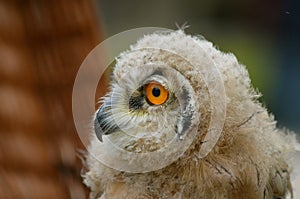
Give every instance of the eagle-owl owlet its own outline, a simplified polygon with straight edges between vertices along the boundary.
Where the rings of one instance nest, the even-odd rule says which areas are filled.
[[[103,99],[103,104],[96,112],[94,120],[94,134],[92,138],[87,159],[87,171],[84,175],[84,183],[91,188],[91,198],[121,199],[150,198],[148,199],[179,198],[185,199],[194,198],[251,198],[255,199],[284,198],[292,195],[292,187],[290,181],[291,168],[287,162],[288,157],[293,151],[296,144],[294,135],[277,128],[274,119],[257,99],[261,96],[252,88],[248,73],[244,66],[239,63],[234,55],[221,52],[209,42],[202,38],[186,35],[183,30],[154,33],[145,36],[128,50],[117,57],[112,79],[111,90]]]

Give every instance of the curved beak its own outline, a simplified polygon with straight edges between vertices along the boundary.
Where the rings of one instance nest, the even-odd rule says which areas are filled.
[[[105,101],[96,112],[94,122],[94,130],[98,139],[102,142],[103,142],[102,136],[110,134],[120,129],[119,128],[119,127],[115,122],[112,115],[112,112],[111,107],[112,109],[111,103],[111,99],[109,99]]]

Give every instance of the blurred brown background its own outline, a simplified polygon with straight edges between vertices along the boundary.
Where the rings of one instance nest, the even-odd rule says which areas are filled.
[[[19,0],[6,1],[0,0],[0,7],[0,130],[0,198],[49,198],[53,199],[80,198],[85,198],[85,191],[80,177],[81,165],[80,159],[76,157],[77,150],[82,147],[73,124],[71,108],[72,103],[71,98],[73,84],[77,70],[85,57],[93,47],[99,43],[102,36],[99,22],[96,15],[94,2],[85,0],[66,0],[62,1],[56,0]]]
[[[247,66],[254,84],[265,96],[260,100],[274,113],[279,122],[279,126],[285,126],[297,132],[300,130],[300,61],[299,57],[300,39],[300,23],[299,1],[293,0],[240,1],[236,0],[223,1],[217,0],[206,1],[190,0],[182,1],[178,0],[150,1],[131,0],[125,1],[115,0],[0,0],[0,198],[80,198],[86,198],[87,192],[80,176],[82,166],[77,150],[84,149],[77,135],[72,116],[72,89],[76,73],[85,56],[103,39],[127,29],[148,26],[154,26],[174,29],[176,21],[180,26],[186,22],[192,26],[185,31],[192,34],[201,34],[214,43],[222,50],[233,52],[241,62]],[[97,98],[104,93],[106,89],[98,89]],[[107,79],[102,79],[100,84],[105,85]]]

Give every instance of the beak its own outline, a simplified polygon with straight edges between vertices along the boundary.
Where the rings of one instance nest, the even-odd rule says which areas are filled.
[[[112,111],[111,100],[109,97],[109,99],[105,101],[97,111],[95,115],[94,124],[94,130],[98,139],[102,142],[103,142],[102,136],[110,134],[120,129],[119,128],[119,127],[115,122],[113,118]]]

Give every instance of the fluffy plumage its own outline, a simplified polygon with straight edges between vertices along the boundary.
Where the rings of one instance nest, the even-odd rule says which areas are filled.
[[[176,132],[175,123],[178,123],[179,101],[177,101],[179,94],[175,96],[173,102],[164,106],[154,108],[145,104],[140,104],[139,108],[144,111],[128,110],[128,101],[144,77],[151,77],[155,69],[146,68],[145,64],[152,64],[174,69],[178,72],[168,76],[165,81],[171,91],[179,93],[185,87],[179,85],[181,80],[187,89],[191,85],[192,89],[187,96],[193,106],[188,112],[196,111],[190,118],[189,131],[197,130],[194,139],[180,158],[173,160],[168,156],[154,156],[162,161],[170,159],[171,164],[153,171],[135,173],[113,169],[98,160],[104,157],[116,162],[118,168],[128,162],[132,162],[131,166],[137,169],[145,167],[142,163],[147,164],[153,160],[148,159],[149,162],[135,162],[135,157],[120,153],[114,150],[115,145],[137,153],[153,151],[167,143],[160,139],[156,141],[151,137],[141,140],[118,132],[107,135],[114,144],[109,144],[106,140],[102,143],[93,135],[89,150],[90,154],[87,158],[88,171],[84,175],[84,182],[91,190],[91,198],[123,199],[144,198],[196,198],[284,198],[288,195],[292,195],[292,188],[290,182],[290,173],[292,169],[288,164],[289,158],[293,152],[296,144],[294,135],[286,131],[276,128],[276,123],[273,116],[257,100],[260,94],[252,88],[248,73],[245,67],[239,63],[233,54],[227,54],[219,51],[209,42],[201,38],[186,35],[182,30],[172,32],[156,33],[145,36],[117,58],[113,75],[112,92],[104,100],[115,104],[117,115],[113,120],[120,120],[119,125],[134,124],[129,129],[134,135],[138,135],[140,127],[164,129],[160,134],[165,134],[166,140]],[[201,149],[205,143],[213,111],[218,111],[220,107],[212,107],[212,98],[219,95],[218,91],[209,90],[207,85],[216,83],[215,75],[209,70],[202,72],[198,69],[202,66],[211,67],[212,62],[217,68],[225,89],[226,117],[218,119],[221,121],[225,118],[221,134],[216,144],[208,154],[201,155]],[[103,120],[112,115],[105,115],[94,127],[99,129]],[[164,125],[160,124],[164,117]],[[179,78],[185,77],[185,82]],[[120,157],[123,161],[116,160]],[[146,110],[148,117],[144,115]]]

